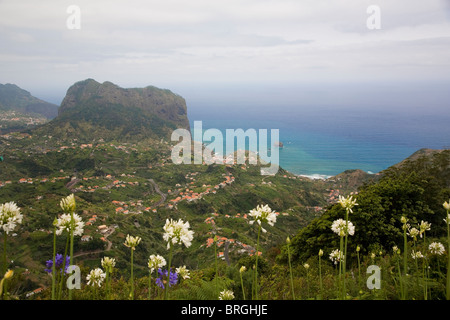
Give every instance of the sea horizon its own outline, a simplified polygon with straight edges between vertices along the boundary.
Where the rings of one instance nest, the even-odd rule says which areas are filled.
[[[255,114],[251,112],[242,112],[247,109],[243,107],[224,112],[194,108],[187,111],[192,130],[194,121],[202,121],[203,130],[214,128],[219,130],[225,135],[226,129],[256,129],[279,130],[279,139],[283,146],[279,151],[279,163],[280,167],[296,175],[308,177],[314,179],[326,179],[348,170],[360,169],[370,174],[376,174],[400,162],[422,148],[438,149],[448,149],[450,145],[449,115],[418,110],[407,113],[403,111],[393,109],[388,112],[371,112],[354,110],[350,112],[342,112],[338,110],[326,112],[322,109],[311,108],[306,112],[302,109],[289,108],[289,112],[282,112],[284,108],[279,108],[280,112],[276,113],[271,112]]]

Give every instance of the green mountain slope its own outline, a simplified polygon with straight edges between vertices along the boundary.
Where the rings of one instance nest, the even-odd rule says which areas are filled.
[[[58,106],[44,101],[37,98],[33,96],[27,91],[20,88],[16,85],[12,84],[0,84],[0,110],[10,110],[17,111],[24,114],[40,115],[45,116],[48,120],[56,117],[58,110]]]

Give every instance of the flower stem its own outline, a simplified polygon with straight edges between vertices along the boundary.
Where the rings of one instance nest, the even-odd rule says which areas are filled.
[[[69,234],[67,237],[65,249],[63,259],[63,264],[61,272],[61,277],[59,291],[58,296],[58,300],[60,300],[62,295],[62,290],[63,286],[65,269],[66,265],[66,260],[68,248],[69,240]]]
[[[56,241],[56,225],[54,228],[53,247],[53,255],[52,274],[52,300],[55,300],[55,294],[56,288],[55,284],[56,280]]]
[[[170,281],[170,276],[171,266],[173,251],[173,245],[170,241],[169,245],[170,245],[169,259],[168,268],[167,282],[166,283],[164,295],[164,300],[167,300],[168,298],[168,289]]]
[[[131,290],[130,294],[131,300],[134,300],[134,284],[133,267],[133,253],[134,249],[132,246],[131,251]]]
[[[243,283],[242,272],[240,272],[241,287],[242,289],[243,296],[243,300],[246,300],[245,296],[245,292]]]
[[[7,269],[7,253],[6,255],[7,247],[7,234],[4,230],[4,239],[3,256],[3,266],[2,273],[0,274],[4,275],[6,273]]]
[[[291,287],[293,300],[295,300],[295,296],[294,287],[292,271],[291,262],[290,248],[290,244],[288,242],[287,247],[288,253],[288,257],[290,273]]]
[[[256,256],[255,269],[254,282],[254,286],[255,294],[254,299],[258,300],[258,283],[257,281],[258,273],[257,269],[258,267],[259,247],[260,236],[261,230],[261,225],[259,225],[257,241]]]
[[[448,259],[447,268],[446,295],[446,299],[449,300],[450,300],[450,221],[447,220],[447,225],[448,237],[447,241],[448,249]],[[447,218],[448,220],[449,211],[447,211]]]
[[[345,300],[346,296],[346,282],[345,278],[346,270],[347,252],[348,234],[348,216],[349,212],[347,208],[346,213],[346,218],[345,237],[344,251],[343,268],[343,297]]]
[[[74,213],[72,209],[71,211],[71,215],[70,232],[70,261],[69,265],[72,265],[73,263],[73,256],[74,238],[74,232],[75,224],[73,216]],[[73,288],[69,287],[69,300],[72,300],[72,289]]]

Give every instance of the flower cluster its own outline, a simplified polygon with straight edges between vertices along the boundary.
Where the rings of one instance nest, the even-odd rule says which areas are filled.
[[[429,245],[429,249],[432,254],[439,255],[443,255],[445,251],[445,249],[442,243],[438,242],[434,242]]]
[[[422,236],[425,232],[430,230],[431,228],[431,223],[429,223],[427,222],[422,220],[419,226],[419,234],[422,239]]]
[[[139,237],[138,236],[134,237],[127,234],[127,236],[124,245],[131,248],[133,250],[135,250],[136,246],[139,244],[142,239]]]
[[[114,258],[107,257],[103,257],[105,258],[102,258],[101,263],[102,267],[106,270],[109,270],[111,272],[113,268],[114,268],[116,263]]]
[[[76,205],[74,194],[72,194],[64,198],[60,201],[60,205],[64,213],[71,213],[75,211]]]
[[[341,205],[344,209],[345,208],[347,212],[353,213],[352,209],[353,209],[354,206],[358,205],[355,198],[354,200],[352,196],[349,196],[345,198],[343,196],[339,195],[339,199],[338,201]]]
[[[346,234],[353,235],[354,235],[355,229],[354,224],[353,226],[352,222],[348,221],[348,226],[346,226],[346,221],[342,219],[338,219],[333,222],[331,227],[332,231],[339,235],[340,236],[345,236]]]
[[[189,279],[190,277],[190,271],[185,267],[187,266],[183,266],[175,269],[176,273],[180,275],[183,279]]]
[[[417,241],[417,236],[420,235],[420,231],[417,228],[413,227],[411,228],[409,228],[409,230],[407,234],[415,240],[413,241]]]
[[[63,231],[65,231],[70,232],[71,228],[71,214],[67,213],[65,213],[60,216],[56,221],[56,222],[55,226],[59,229],[55,231],[57,235],[61,235]],[[84,230],[84,223],[79,215],[75,213],[73,213],[73,219],[74,227],[73,234],[76,236],[80,236],[83,234]]]
[[[14,230],[17,224],[21,224],[22,222],[23,217],[21,213],[20,212],[20,208],[13,202],[10,202],[0,205],[0,230],[2,230],[8,234]]]
[[[344,258],[342,253],[341,253],[339,249],[336,249],[332,251],[329,256],[329,259],[336,265]]]
[[[413,249],[411,255],[413,259],[417,259],[424,258],[424,255],[419,251],[415,251]]]
[[[55,268],[57,272],[62,272],[62,270],[64,263],[64,259],[62,254],[56,254],[55,259]],[[47,271],[45,272],[52,273],[53,265],[53,259],[46,261],[46,269],[43,270]],[[69,267],[70,261],[70,257],[68,256],[66,256],[65,267],[64,272],[67,272],[67,268]]]
[[[157,255],[152,255],[149,257],[148,264],[149,269],[150,267],[150,271],[152,274],[154,270],[159,269],[165,266],[166,265],[166,261],[163,256]]]
[[[170,221],[166,218],[166,222],[163,228],[165,232],[163,238],[167,243],[167,249],[169,249],[171,244],[184,244],[187,248],[191,246],[194,232],[188,229],[190,228],[189,222],[184,222],[180,219],[177,221],[170,219]]]
[[[98,268],[91,270],[87,277],[86,276],[87,283],[88,285],[101,287],[101,285],[104,280],[106,276],[106,274],[101,268]]]
[[[156,283],[159,287],[164,289],[167,282],[168,271],[166,270],[164,270],[158,269],[159,278],[156,278]],[[176,273],[170,272],[169,281],[169,287],[171,287],[177,284],[178,280],[178,274]]]
[[[252,224],[256,221],[261,227],[262,222],[268,223],[271,227],[272,225],[273,227],[276,222],[276,214],[268,205],[264,205],[264,206],[259,205],[254,209],[250,210],[250,211],[249,215],[254,218],[254,221],[250,221],[250,224]],[[266,232],[265,228],[260,229],[264,232]]]
[[[233,291],[229,290],[222,290],[224,291],[220,292],[219,296],[219,300],[233,300],[235,298],[234,295]]]

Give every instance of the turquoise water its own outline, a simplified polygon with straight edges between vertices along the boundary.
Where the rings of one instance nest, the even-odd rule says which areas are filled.
[[[192,129],[194,121],[202,121],[203,129],[214,128],[221,130],[225,138],[225,129],[268,129],[270,137],[270,129],[279,129],[280,140],[284,146],[279,151],[279,160],[281,167],[295,174],[322,177],[332,176],[349,169],[360,169],[370,173],[376,173],[389,167],[399,162],[421,148],[450,148],[450,114],[424,112],[406,113],[366,111],[341,112],[331,109],[319,109],[306,112],[270,112],[255,114],[240,111],[214,112],[191,111],[189,115]]]

